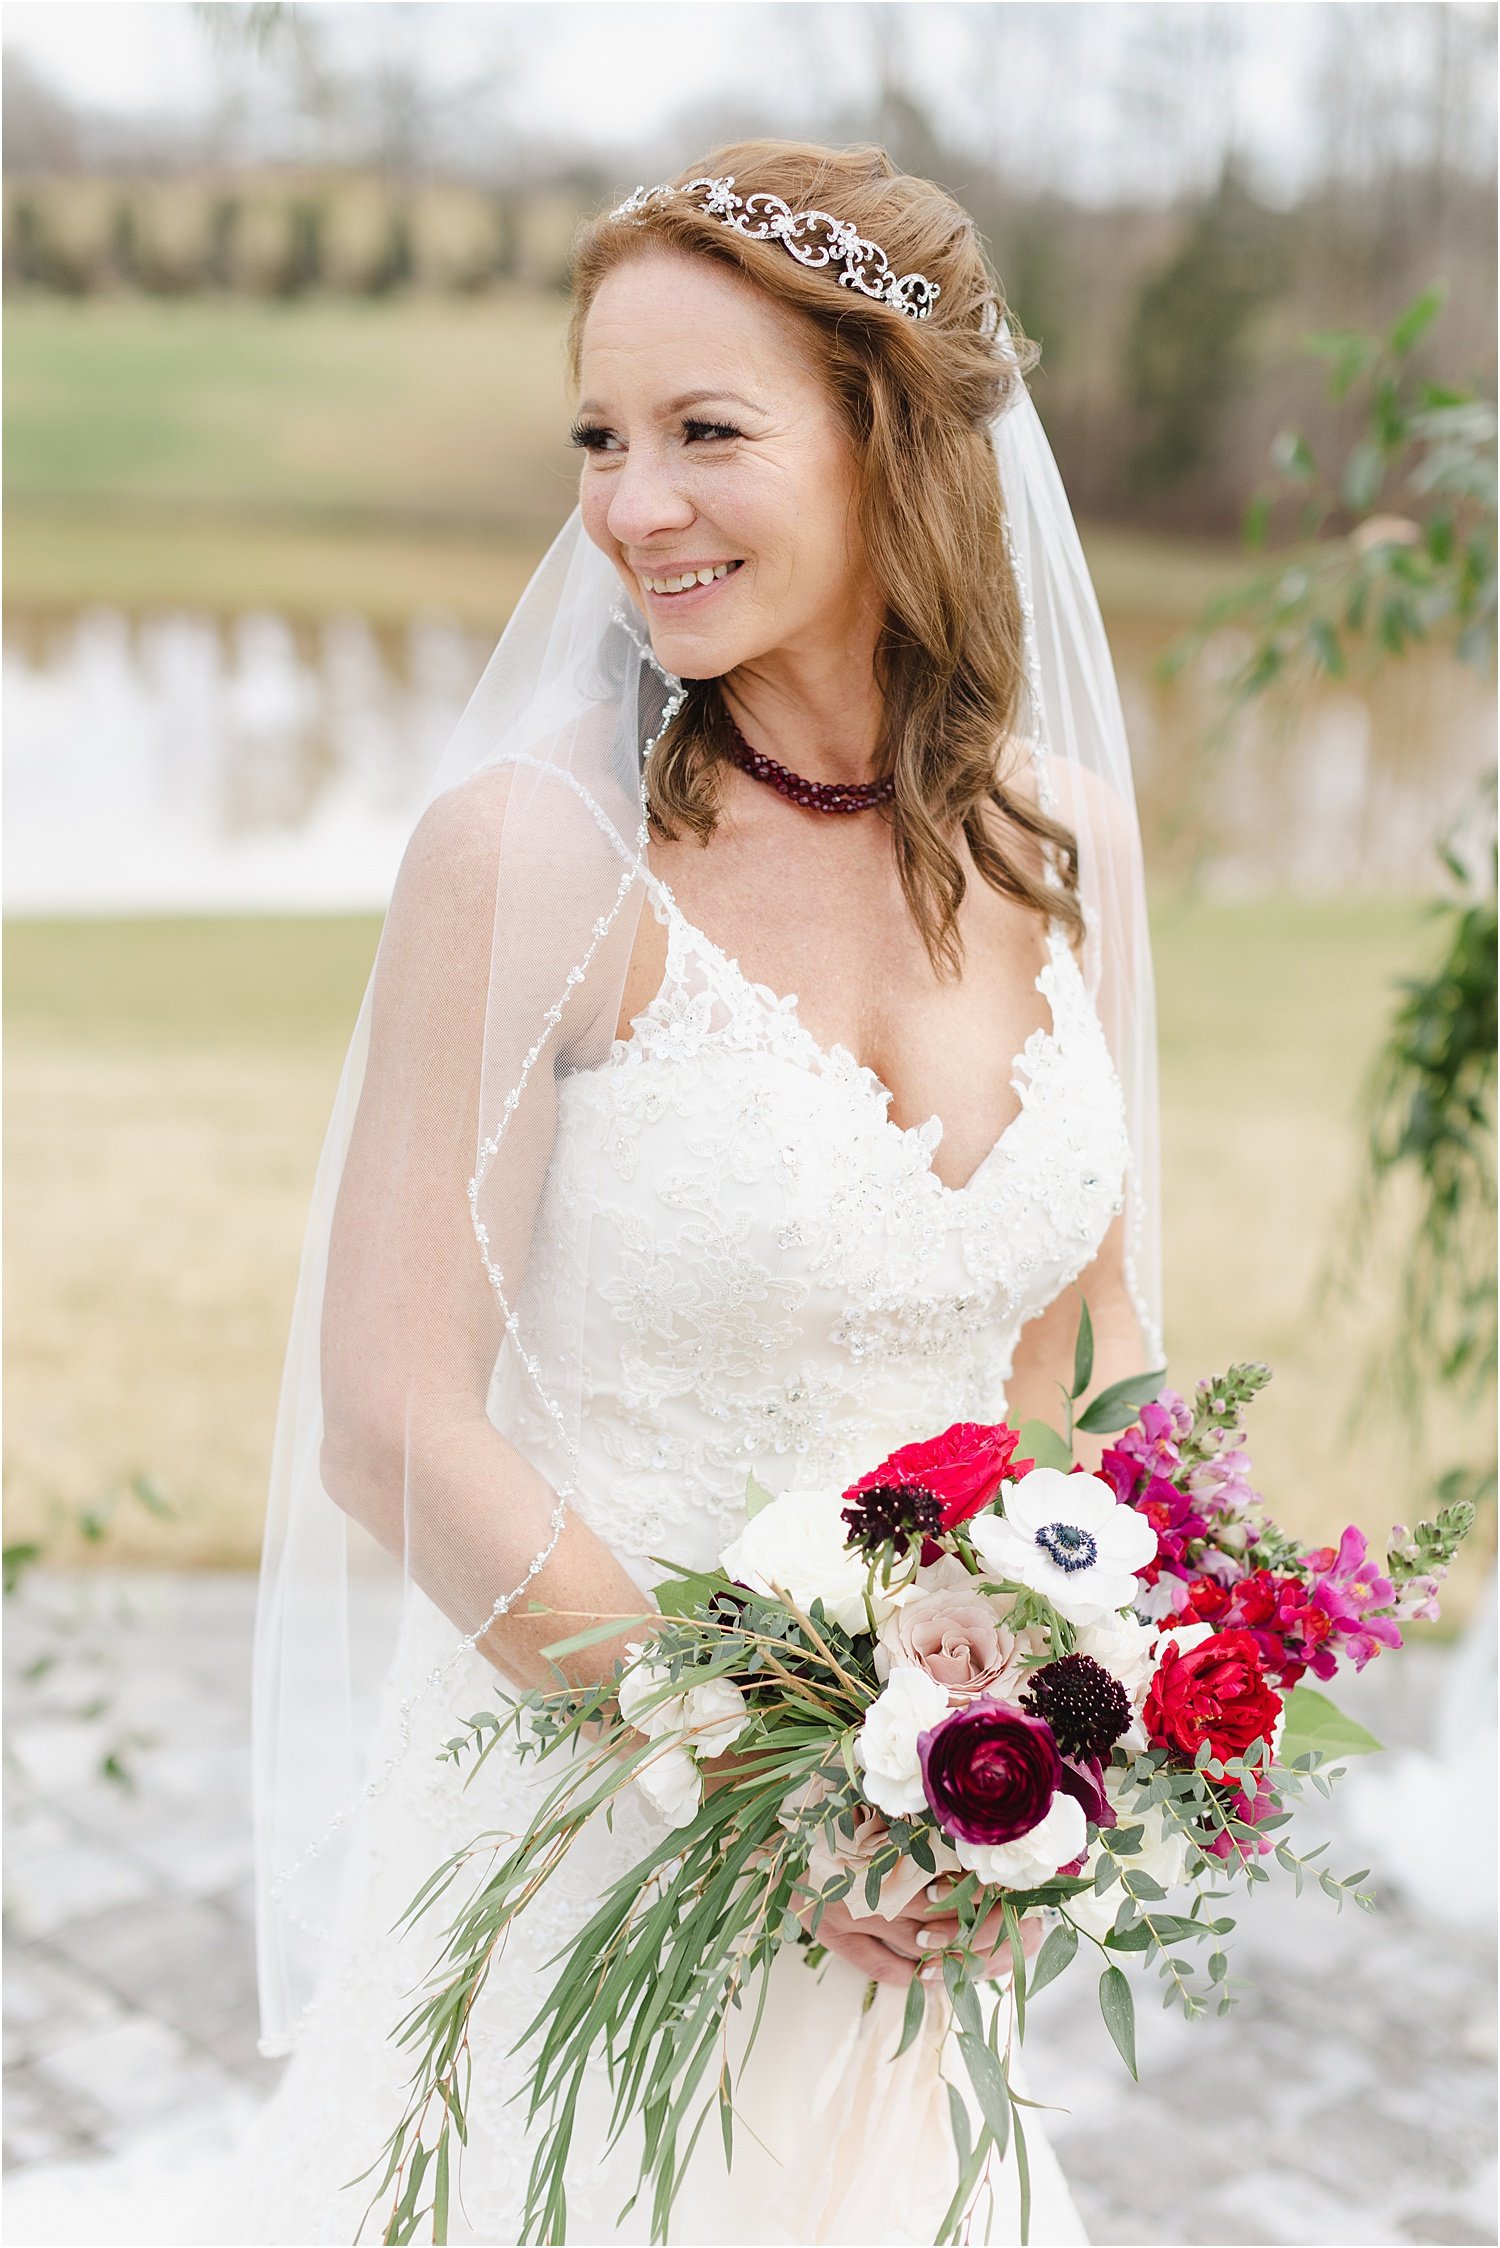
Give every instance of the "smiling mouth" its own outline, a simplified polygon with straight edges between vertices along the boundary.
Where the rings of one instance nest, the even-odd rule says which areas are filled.
[[[737,572],[742,565],[742,558],[703,567],[695,571],[680,570],[651,574],[637,570],[636,575],[644,591],[654,600],[665,602],[679,602],[709,595],[715,587]]]

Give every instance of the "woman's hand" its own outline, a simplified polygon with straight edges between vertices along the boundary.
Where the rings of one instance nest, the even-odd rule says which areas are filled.
[[[942,1910],[940,1899],[947,1887],[934,1882],[923,1899],[895,1918],[853,1916],[843,1899],[824,1906],[814,1939],[876,1981],[907,1985],[917,1972],[930,1982],[940,1978],[942,1951],[959,1943],[960,1925],[957,1913]],[[1003,1914],[997,1908],[968,1939],[968,1949],[986,1961],[981,1973],[990,1980],[1011,1973],[1011,1950],[1005,1939]],[[1028,1958],[1034,1956],[1045,1935],[1039,1919],[1028,1917],[1021,1922],[1022,1949]],[[810,1905],[802,1916],[806,1925],[811,1916]]]

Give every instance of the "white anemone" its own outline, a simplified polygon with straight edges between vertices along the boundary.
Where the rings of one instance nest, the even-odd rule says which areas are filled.
[[[1017,1481],[1002,1485],[1003,1515],[985,1512],[969,1524],[974,1544],[987,1568],[997,1577],[1027,1586],[1045,1595],[1063,1617],[1077,1624],[1100,1621],[1130,1604],[1136,1592],[1136,1573],[1153,1559],[1158,1548],[1155,1530],[1133,1507],[1118,1501],[1111,1486],[1100,1478],[1038,1467]]]

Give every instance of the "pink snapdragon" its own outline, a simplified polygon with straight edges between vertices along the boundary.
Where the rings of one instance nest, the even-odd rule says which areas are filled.
[[[1338,1549],[1322,1548],[1309,1553],[1306,1561],[1314,1576],[1309,1603],[1326,1612],[1357,1671],[1384,1647],[1399,1648],[1403,1642],[1398,1624],[1388,1615],[1377,1612],[1389,1609],[1395,1597],[1393,1584],[1368,1557],[1367,1538],[1355,1524],[1345,1528]]]

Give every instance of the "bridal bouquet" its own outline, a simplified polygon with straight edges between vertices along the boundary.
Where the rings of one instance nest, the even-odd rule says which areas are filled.
[[[944,2007],[972,2099],[950,2083],[955,2185],[937,2240],[958,2239],[995,2160],[1014,2142],[1025,2240],[1029,2201],[1021,2107],[1008,2066],[1030,2002],[1085,1950],[1096,1959],[1103,2021],[1134,2074],[1133,1990],[1118,1958],[1144,1954],[1189,2016],[1231,2004],[1225,1947],[1232,1882],[1270,1879],[1269,1857],[1301,1887],[1312,1861],[1281,1836],[1306,1782],[1327,1793],[1338,1759],[1379,1746],[1308,1681],[1401,1645],[1401,1622],[1437,1614],[1438,1584],[1474,1510],[1452,1506],[1374,1559],[1356,1527],[1332,1547],[1304,1550],[1269,1520],[1249,1482],[1242,1413],[1269,1373],[1241,1364],[1184,1399],[1149,1375],[1113,1385],[1076,1413],[1092,1376],[1092,1341],[1084,1310],[1065,1428],[958,1425],[875,1464],[847,1490],[750,1488],[748,1523],[711,1572],[668,1575],[649,1632],[596,1688],[533,1691],[476,1716],[444,1752],[479,1772],[501,1737],[557,1767],[558,1781],[523,1837],[487,1835],[436,1872],[407,1913],[428,1913],[479,1851],[498,1860],[453,1919],[434,1982],[397,2033],[419,2056],[409,2105],[391,2140],[379,2193],[392,2196],[386,2240],[445,2239],[453,2140],[463,2141],[468,2020],[498,1946],[587,1823],[628,1787],[644,1789],[667,1825],[660,1843],[612,1887],[571,1945],[517,2046],[535,2039],[529,2121],[540,2126],[521,2239],[566,2240],[565,2178],[575,2104],[590,2059],[607,2061],[615,2137],[638,2116],[654,2239],[664,2239],[678,2182],[702,2124],[715,2107],[732,2162],[736,2093],[723,2032],[731,2008],[755,2017],[756,1986],[784,1946],[801,1946],[815,1971],[820,1918],[832,1903],[879,1923],[938,1886],[951,1934],[936,1982],[912,1976],[900,2050],[918,2038],[928,2006]],[[1095,1474],[1073,1466],[1074,1428],[1115,1436]],[[553,1647],[558,1659],[618,1633],[617,1618]],[[1008,1990],[983,1973],[1001,1934],[1010,1944]],[[1313,1870],[1336,1904],[1364,1877]],[[1042,1919],[1048,1933],[1028,1963],[1022,1923]]]

